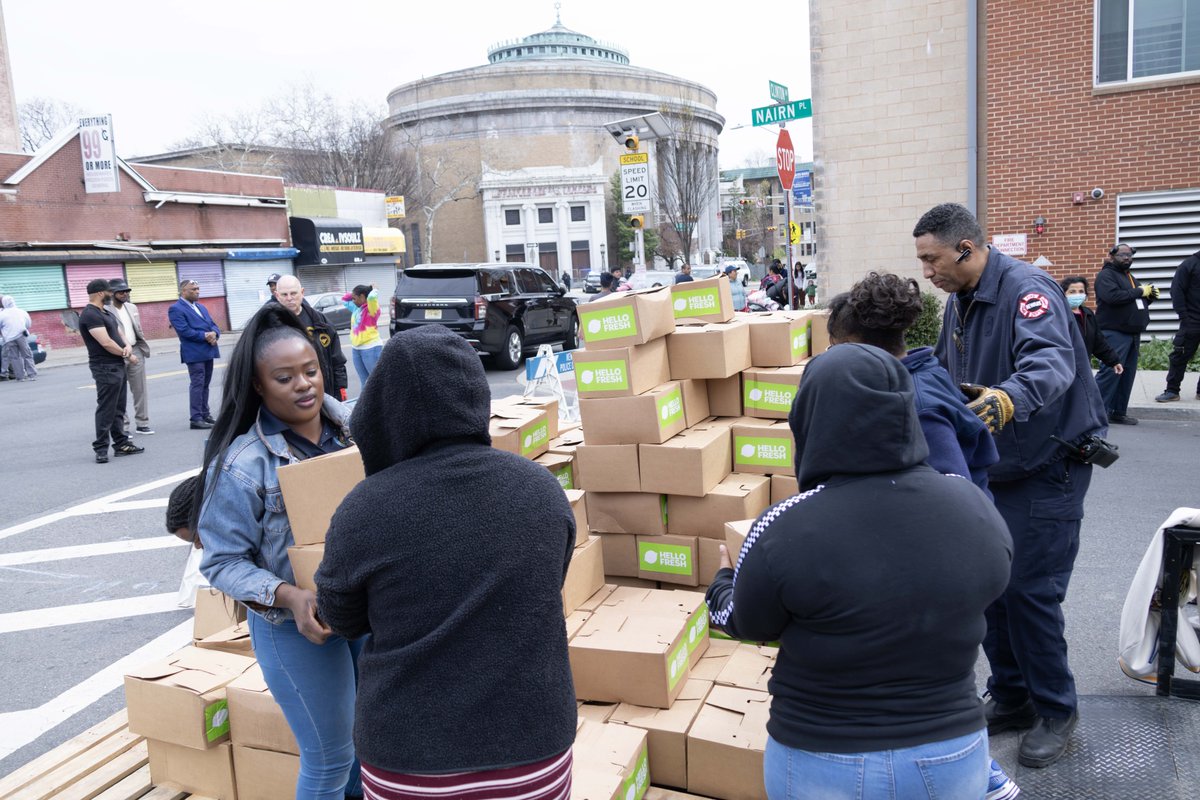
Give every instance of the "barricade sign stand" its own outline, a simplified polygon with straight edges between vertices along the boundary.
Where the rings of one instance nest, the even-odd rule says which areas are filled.
[[[551,345],[544,344],[539,347],[537,355],[526,360],[526,381],[523,397],[535,397],[541,392],[550,394],[558,400],[560,422],[577,424],[580,420],[577,389],[572,351],[554,352]]]

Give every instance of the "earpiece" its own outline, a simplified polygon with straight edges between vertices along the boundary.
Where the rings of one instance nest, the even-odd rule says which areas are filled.
[[[960,263],[967,259],[972,254],[972,250],[969,248],[963,248],[960,252],[960,256],[956,259],[955,264]]]

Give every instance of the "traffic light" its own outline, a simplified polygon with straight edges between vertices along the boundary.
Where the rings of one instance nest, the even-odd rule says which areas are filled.
[[[745,238],[746,230],[742,229],[737,229],[735,232],[735,239],[741,239]]]
[[[629,222],[631,228],[636,229],[640,229],[644,228],[644,215],[632,215]]]
[[[742,198],[738,200],[738,205],[745,206],[752,205],[754,201],[749,198]]]
[[[624,146],[631,151],[637,151],[639,147],[639,137],[634,133],[631,132],[626,134],[624,142]]]
[[[768,232],[773,232],[777,231],[777,226],[768,226],[767,229]]]

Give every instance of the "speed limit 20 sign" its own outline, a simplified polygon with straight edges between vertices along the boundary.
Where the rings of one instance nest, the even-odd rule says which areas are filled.
[[[649,153],[631,153],[620,156],[621,191],[623,213],[628,214],[646,213],[651,210],[649,194]]]

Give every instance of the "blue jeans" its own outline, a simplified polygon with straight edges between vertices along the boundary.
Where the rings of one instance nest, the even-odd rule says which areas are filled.
[[[296,791],[296,800],[343,800],[345,794],[362,795],[359,766],[354,754],[353,731],[357,659],[363,640],[351,642],[333,635],[323,645],[315,645],[306,639],[291,619],[275,626],[253,611],[247,615],[253,646],[266,682],[292,730],[300,749],[300,767]]]
[[[354,365],[360,381],[360,387],[366,383],[367,379],[378,363],[382,350],[382,346],[365,349],[352,349],[352,357]]]
[[[768,799],[773,800],[891,800],[896,797],[905,800],[982,800],[987,790],[990,760],[986,729],[965,736],[903,749],[845,754],[821,753],[790,748],[769,737],[764,756],[764,780]]]
[[[213,371],[213,359],[205,361],[188,363],[187,367],[189,375],[189,392],[190,420],[194,422],[200,421],[210,416],[210,412],[208,400]]]
[[[1137,369],[1140,351],[1140,335],[1110,330],[1102,330],[1103,336],[1118,356],[1123,367],[1123,374],[1117,375],[1111,367],[1102,364],[1097,374],[1096,379],[1106,411],[1110,414],[1126,416]]]

